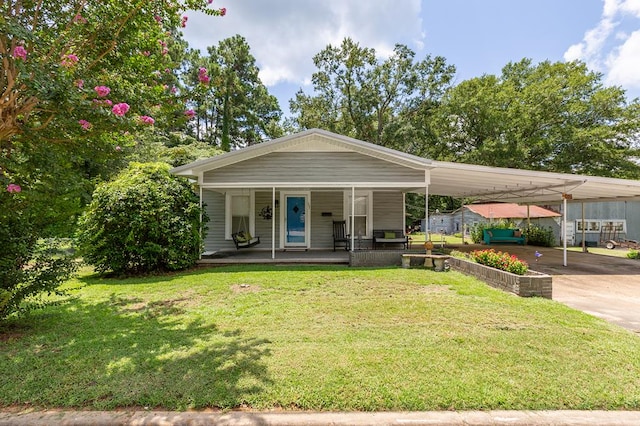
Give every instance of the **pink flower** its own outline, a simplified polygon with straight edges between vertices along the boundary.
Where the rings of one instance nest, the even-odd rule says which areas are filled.
[[[147,57],[150,56],[150,52],[148,51],[144,51],[143,50],[142,55]]]
[[[160,15],[155,15],[154,18],[158,23],[162,22],[162,17],[158,16]]]
[[[169,53],[169,49],[166,47],[164,47],[161,52],[162,55],[167,55]]]
[[[122,117],[123,116],[129,111],[130,107],[127,103],[118,103],[113,106],[112,111],[114,115]]]
[[[188,18],[187,16],[182,16],[181,23],[181,27],[184,28],[186,27],[186,25]]]
[[[79,89],[83,89],[84,84],[84,80],[80,79],[79,79],[74,82],[74,83]]]
[[[208,84],[210,82],[210,78],[207,74],[207,69],[203,67],[200,67],[198,73],[198,78],[200,82],[204,84]]]
[[[222,8],[219,10],[220,14],[220,16],[225,16],[226,14],[226,8],[222,7],[224,8]]]
[[[87,21],[82,15],[78,14],[74,17],[73,22],[76,23],[87,23]]]
[[[139,117],[140,121],[145,124],[152,125],[156,122],[155,121],[152,117],[143,115]]]
[[[175,94],[177,93],[177,89],[174,85],[170,90],[171,94]]]
[[[94,89],[99,97],[104,97],[108,96],[110,92],[110,88],[106,86],[96,86]]]
[[[19,59],[26,60],[27,55],[27,51],[26,50],[23,46],[19,45],[14,48],[13,55],[14,58]]]
[[[212,4],[213,2],[213,0],[208,0],[208,4]]]
[[[6,189],[9,193],[17,193],[21,192],[21,188],[19,185],[11,183],[11,184],[8,185]]]
[[[192,119],[195,115],[195,111],[192,109],[188,109],[184,111],[184,115],[189,119]]]
[[[79,59],[76,55],[72,54],[67,54],[62,57],[61,65],[67,68],[71,68],[72,67],[77,63]]]
[[[90,129],[92,126],[92,124],[86,120],[82,119],[78,121],[78,122],[84,130],[90,130]]]
[[[117,151],[121,151],[122,148],[120,146],[116,146],[115,149]]]

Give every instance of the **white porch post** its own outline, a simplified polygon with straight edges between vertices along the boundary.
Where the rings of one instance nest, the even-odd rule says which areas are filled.
[[[203,196],[203,191],[202,186],[199,185],[199,210],[200,208],[199,227],[200,225],[199,232],[200,238],[201,240],[203,235],[202,233],[203,225],[202,220],[203,222],[203,212],[202,214],[203,202],[202,200]],[[200,250],[199,259],[202,259],[202,250]]]
[[[350,251],[354,252],[355,226],[355,188],[353,185],[351,188],[351,214],[350,237]]]
[[[275,206],[276,188],[272,186],[272,239],[272,259],[275,259],[275,233],[276,213]]]
[[[563,220],[562,218],[563,226],[563,266],[567,267],[567,225],[566,227],[567,221],[567,200],[566,196],[563,196]]]
[[[425,231],[424,229],[425,235],[425,241],[429,241],[430,239],[429,211],[429,195],[430,175],[430,171],[425,169]]]

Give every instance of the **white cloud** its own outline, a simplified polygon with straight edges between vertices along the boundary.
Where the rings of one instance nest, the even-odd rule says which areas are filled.
[[[628,89],[640,89],[640,76],[637,71],[640,67],[640,21],[640,0],[603,0],[603,12],[600,21],[596,27],[587,31],[582,41],[569,47],[564,54],[564,59],[568,61],[575,60],[583,60],[590,68],[604,73],[606,84],[623,86]],[[631,31],[614,31],[624,20],[626,25],[631,25]]]
[[[216,45],[220,40],[239,34],[245,37],[261,71],[260,77],[268,87],[281,83],[308,84],[311,75],[315,70],[312,58],[329,44],[337,45],[346,37],[350,37],[364,47],[373,47],[380,56],[388,56],[396,43],[403,43],[418,49],[425,36],[422,32],[420,16],[421,0],[326,0],[322,1],[278,0],[262,1],[234,0],[225,5],[227,0],[216,0],[216,7],[227,7],[227,15],[221,19],[194,13],[190,14],[185,36],[191,47],[206,51],[206,47]]]
[[[640,73],[637,71],[640,70],[640,30],[634,32],[625,40],[624,44],[614,51],[609,57],[607,62],[608,72],[606,80],[609,84],[640,88]]]

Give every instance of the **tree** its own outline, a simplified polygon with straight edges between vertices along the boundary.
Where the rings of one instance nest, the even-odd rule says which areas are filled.
[[[189,76],[187,84],[191,87],[192,93],[191,97],[196,115],[194,132],[197,138],[206,140],[213,144],[219,144],[222,150],[228,151],[232,148],[241,147],[258,143],[265,139],[281,136],[282,132],[277,124],[282,114],[276,98],[270,94],[259,78],[259,70],[244,37],[237,35],[221,41],[217,46],[208,47],[208,58],[202,58],[195,52],[190,52],[189,61]]]
[[[485,165],[603,176],[634,178],[640,178],[640,168],[637,163],[640,122],[640,105],[638,101],[627,102],[624,91],[618,87],[605,87],[602,83],[602,75],[591,71],[582,62],[554,63],[547,61],[534,65],[527,58],[517,63],[511,63],[504,67],[500,77],[488,75],[468,80],[449,90],[438,109],[436,124],[438,136],[447,147],[449,154],[446,159]]]
[[[90,196],[94,179],[107,177],[126,162],[122,154],[127,145],[134,145],[136,131],[154,125],[161,127],[184,115],[184,107],[173,90],[175,59],[172,54],[173,41],[179,36],[176,30],[184,20],[182,13],[188,9],[203,10],[212,15],[223,15],[223,10],[206,9],[206,2],[193,0],[174,2],[162,0],[133,1],[103,0],[84,0],[12,1],[0,1],[0,59],[2,66],[0,78],[0,183],[4,190],[0,199],[3,229],[0,233],[0,246],[13,247],[11,241],[20,241],[17,251],[0,251],[0,286],[6,294],[20,292],[32,279],[35,265],[44,264],[37,256],[36,243],[40,237],[69,232],[75,216]],[[46,272],[34,279],[42,284],[39,291],[53,291],[70,268],[50,257]],[[19,311],[19,302],[10,305],[14,312]]]
[[[312,75],[315,95],[308,95],[300,90],[290,102],[290,107],[300,129],[318,127],[366,141],[412,153],[422,153],[433,140],[424,129],[434,108],[453,78],[455,67],[447,65],[444,58],[428,56],[420,61],[415,62],[415,53],[404,45],[397,44],[391,56],[385,60],[379,60],[374,49],[362,47],[347,37],[339,47],[328,46],[314,57],[314,63],[319,70]],[[419,142],[413,137],[421,134],[424,139]]]
[[[79,222],[78,242],[85,261],[101,272],[111,271],[117,274],[137,274],[155,271],[184,269],[193,265],[199,257],[203,246],[203,231],[200,220],[204,213],[199,204],[199,199],[188,182],[169,173],[169,166],[165,163],[132,163],[129,168],[121,173],[112,181],[99,185],[94,193],[92,201]]]

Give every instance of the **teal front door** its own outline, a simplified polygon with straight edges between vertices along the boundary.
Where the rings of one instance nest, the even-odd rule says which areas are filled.
[[[285,247],[307,247],[307,231],[308,221],[306,215],[306,196],[302,195],[287,195],[285,198],[286,207],[285,226]]]

